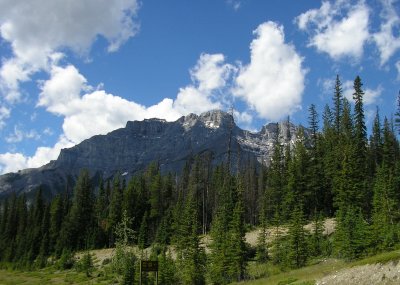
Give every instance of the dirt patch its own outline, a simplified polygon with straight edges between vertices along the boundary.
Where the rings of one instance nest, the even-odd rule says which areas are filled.
[[[328,235],[332,234],[335,230],[336,226],[336,222],[334,218],[329,218],[324,221],[324,229],[323,233],[324,235]],[[310,232],[313,232],[314,224],[312,223],[310,223],[304,226],[304,228]]]
[[[316,284],[321,285],[369,285],[382,284],[386,285],[396,284],[400,284],[400,263],[396,262],[391,262],[386,264],[378,264],[357,266],[352,268],[346,269],[341,270],[331,274],[317,281]]]
[[[271,243],[272,242],[279,236],[286,235],[288,231],[288,229],[285,225],[280,227],[271,227],[267,229],[266,235],[267,243]],[[257,241],[258,237],[260,234],[261,229],[257,229],[252,231],[246,233],[246,234],[245,238],[247,243],[254,247],[255,246],[257,245]],[[334,218],[329,218],[324,221],[324,229],[323,233],[324,235],[328,235],[332,234],[335,230],[336,224],[336,222]],[[313,223],[306,224],[303,228],[310,232],[313,232],[313,227],[314,227]]]

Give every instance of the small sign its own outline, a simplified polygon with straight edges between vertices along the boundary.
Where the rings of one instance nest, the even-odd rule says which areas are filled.
[[[141,263],[141,271],[146,272],[157,272],[158,270],[158,261],[146,261],[142,260]]]

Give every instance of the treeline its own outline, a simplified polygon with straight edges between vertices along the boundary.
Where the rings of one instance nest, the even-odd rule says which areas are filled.
[[[203,153],[188,161],[181,174],[161,174],[157,163],[153,163],[142,173],[125,182],[123,175],[117,175],[111,180],[101,180],[94,187],[87,169],[81,172],[72,194],[65,192],[46,202],[39,188],[33,202],[28,205],[25,195],[12,195],[2,203],[0,214],[0,262],[11,263],[16,267],[45,266],[49,256],[60,257],[63,253],[96,248],[114,247],[116,242],[116,228],[126,212],[128,228],[136,232],[129,242],[143,249],[151,245],[157,245],[156,254],[165,266],[161,275],[162,284],[204,284],[207,280],[214,284],[224,284],[245,279],[247,262],[252,259],[262,262],[272,262],[285,267],[302,267],[312,257],[333,255],[341,258],[352,259],[380,251],[395,248],[400,244],[400,177],[399,146],[392,118],[381,118],[377,109],[370,137],[367,136],[361,79],[357,77],[354,82],[353,105],[344,97],[339,77],[337,77],[332,101],[319,116],[314,104],[309,107],[309,125],[307,129],[300,128],[295,143],[284,143],[279,129],[275,138],[272,157],[268,167],[236,155],[243,162],[230,162],[212,167],[210,153]],[[256,226],[261,229],[256,250],[245,243],[245,230]],[[337,225],[334,236],[323,236],[323,219],[335,216]],[[207,255],[199,237],[205,234],[211,235],[210,253]],[[275,228],[276,239],[272,245],[268,243],[267,228]],[[173,245],[176,251],[176,260],[167,254],[168,245]],[[308,220],[314,225],[311,233],[303,229]],[[240,171],[233,173],[230,168],[235,163],[241,166]],[[400,104],[395,120],[400,123]],[[282,225],[289,229],[286,235],[281,232]],[[175,266],[180,270],[171,270]]]

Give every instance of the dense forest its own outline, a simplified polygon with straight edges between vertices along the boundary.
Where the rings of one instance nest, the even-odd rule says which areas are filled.
[[[396,129],[400,121],[400,102],[394,118],[381,118],[377,107],[369,137],[365,121],[362,82],[358,76],[354,81],[353,102],[349,102],[343,94],[339,77],[337,77],[331,105],[327,105],[320,115],[313,104],[309,108],[309,124],[306,129],[300,128],[295,142],[283,144],[278,130],[270,163],[266,165],[234,155],[239,161],[232,161],[228,153],[228,162],[217,166],[211,165],[210,152],[194,156],[179,175],[173,173],[161,174],[156,161],[141,173],[126,181],[123,175],[115,175],[112,180],[91,181],[89,170],[82,170],[74,189],[69,189],[49,201],[45,200],[40,189],[32,202],[28,203],[25,195],[12,195],[2,202],[0,214],[0,260],[2,265],[20,268],[44,267],[56,258],[64,259],[76,251],[119,246],[136,245],[140,249],[152,247],[151,259],[158,259],[160,263],[160,284],[223,284],[247,279],[247,264],[250,260],[265,263],[277,264],[283,268],[299,268],[315,257],[332,256],[352,260],[374,253],[400,247],[400,152]],[[245,232],[256,227],[260,229],[257,247],[251,248],[245,241]],[[336,221],[336,230],[331,236],[323,235],[323,220],[334,217]],[[125,283],[130,285],[133,265],[124,271]],[[273,244],[268,242],[268,228],[277,228]],[[212,241],[206,251],[201,238],[208,234]],[[137,258],[125,259],[125,263],[135,264]],[[312,223],[312,231],[303,229],[306,223]],[[280,227],[285,227],[288,231],[281,234]]]

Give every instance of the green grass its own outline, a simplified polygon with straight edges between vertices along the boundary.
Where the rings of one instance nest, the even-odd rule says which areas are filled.
[[[269,264],[264,265],[265,269],[264,270],[266,277],[264,278],[249,281],[236,284],[249,285],[284,285],[288,284],[292,285],[297,285],[301,284],[303,285],[314,284],[316,280],[328,274],[333,271],[343,268],[346,265],[344,261],[332,259],[326,259],[315,264],[302,268],[285,272],[280,271],[277,267]],[[251,275],[254,271],[254,267],[260,267],[261,265],[251,264],[249,270]],[[258,272],[262,271],[261,268],[256,269]]]
[[[46,269],[34,271],[22,271],[0,270],[0,285],[28,284],[31,285],[54,284],[111,284],[112,276],[109,278],[105,278],[104,275],[99,276],[100,271],[95,271],[92,277],[88,277],[83,273],[79,273],[74,270],[56,271],[51,268],[46,268]]]
[[[368,264],[385,263],[400,260],[400,250],[399,250],[379,254],[359,260],[351,262],[346,262],[342,260],[332,259],[314,260],[311,265],[299,269],[283,272],[276,266],[269,264],[258,264],[254,262],[249,262],[249,274],[253,280],[237,283],[241,285],[309,285],[314,284],[316,280],[341,269]],[[116,280],[115,276],[105,270],[97,269],[93,272],[92,277],[86,277],[84,273],[78,273],[75,269],[63,271],[55,270],[52,266],[41,270],[31,271],[24,271],[0,270],[0,285],[9,285],[24,284],[28,285],[53,284],[116,284]]]

